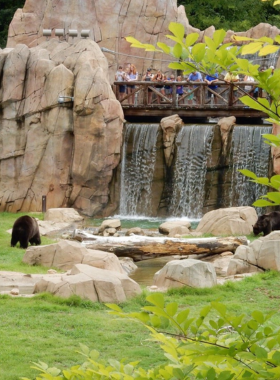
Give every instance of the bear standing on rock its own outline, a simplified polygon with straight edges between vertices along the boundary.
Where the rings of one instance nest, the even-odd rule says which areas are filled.
[[[14,223],[12,231],[11,246],[15,247],[18,241],[20,242],[20,247],[26,249],[28,246],[29,241],[31,245],[35,244],[36,245],[40,245],[41,241],[38,223],[35,218],[26,215],[18,218]]]
[[[253,227],[254,236],[255,235],[259,235],[262,231],[264,235],[265,236],[269,234],[273,231],[276,230],[280,230],[280,212],[278,211],[273,211],[273,212],[259,216],[257,221]]]

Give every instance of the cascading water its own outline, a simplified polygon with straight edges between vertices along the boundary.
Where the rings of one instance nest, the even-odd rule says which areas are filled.
[[[266,192],[266,187],[250,182],[247,177],[243,176],[237,169],[247,169],[255,173],[259,177],[267,177],[269,164],[270,146],[265,144],[261,136],[263,134],[271,133],[271,127],[255,126],[236,126],[233,131],[231,153],[232,155],[233,165],[230,194],[230,206],[235,206],[250,205],[257,199]]]
[[[156,148],[159,126],[158,124],[127,124],[126,129],[123,147],[122,157],[121,180],[120,214],[123,216],[134,216],[139,215],[139,209],[142,215],[149,216],[150,214],[152,198],[151,189],[156,160]],[[128,144],[130,140],[132,143],[132,150],[129,158],[128,156]]]
[[[183,127],[179,133],[176,140],[177,150],[177,156],[174,173],[172,199],[170,204],[169,215],[177,217],[186,217],[195,219],[201,217],[204,200],[204,192],[208,158],[211,152],[211,148],[213,132],[213,126],[209,125],[193,125]]]
[[[237,169],[248,169],[260,177],[267,177],[269,169],[270,147],[264,143],[261,134],[271,133],[271,126],[235,126],[230,139],[231,145],[225,158],[222,153],[222,148],[219,128],[213,124],[203,125],[187,125],[182,128],[175,139],[175,154],[173,163],[170,167],[165,166],[161,132],[158,124],[127,124],[124,139],[122,156],[120,205],[119,214],[122,218],[177,217],[186,217],[190,219],[199,219],[206,212],[217,208],[250,205],[267,191],[264,187],[253,183],[246,177],[239,173]],[[264,210],[256,210],[260,213]]]

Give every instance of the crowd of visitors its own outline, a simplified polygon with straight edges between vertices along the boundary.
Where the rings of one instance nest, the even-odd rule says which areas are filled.
[[[142,81],[151,82],[147,91],[147,104],[152,104],[170,103],[175,95],[177,104],[187,104],[191,105],[195,104],[200,105],[202,101],[202,91],[206,88],[205,94],[207,103],[213,105],[217,105],[222,98],[221,94],[228,90],[222,86],[221,82],[226,83],[244,82],[243,89],[243,93],[237,94],[241,91],[237,86],[233,86],[232,97],[232,102],[236,103],[239,97],[245,93],[253,97],[259,97],[259,92],[258,87],[254,82],[254,78],[250,76],[246,76],[242,79],[239,76],[229,72],[222,78],[218,77],[218,73],[203,76],[199,71],[195,70],[187,77],[180,75],[177,76],[173,73],[167,75],[159,70],[148,68],[142,77]],[[137,94],[137,87],[134,82],[139,80],[139,75],[134,64],[128,63],[125,69],[120,65],[115,75],[115,82],[126,82],[119,85],[118,92],[118,99],[122,101],[127,98],[127,104],[134,105],[138,102],[135,99],[135,94]],[[196,82],[203,82],[208,85],[204,87],[196,85]],[[270,66],[272,76],[275,68]],[[175,86],[171,85],[175,82]],[[130,84],[127,82],[133,82]]]

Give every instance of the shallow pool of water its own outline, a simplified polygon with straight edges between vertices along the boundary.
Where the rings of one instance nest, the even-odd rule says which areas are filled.
[[[147,229],[151,230],[154,229],[158,229],[161,224],[167,221],[182,220],[186,220],[190,221],[192,230],[196,228],[199,222],[200,221],[196,219],[192,220],[187,218],[156,218],[141,216],[133,217],[116,215],[109,218],[99,219],[90,218],[86,219],[85,224],[88,227],[92,226],[93,227],[99,227],[105,219],[120,219],[122,228],[127,229],[135,227],[139,227],[143,229]]]

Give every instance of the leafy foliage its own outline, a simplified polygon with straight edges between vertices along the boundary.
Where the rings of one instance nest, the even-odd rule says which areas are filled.
[[[86,346],[81,345],[81,354],[87,359],[84,363],[62,371],[56,368],[50,368],[43,362],[36,363],[34,368],[41,372],[37,379],[53,380],[64,379],[122,379],[127,380],[162,379],[166,380],[203,379],[216,380],[239,379],[279,379],[280,373],[280,329],[271,323],[272,313],[266,314],[259,311],[254,311],[249,315],[236,315],[229,312],[224,304],[217,302],[213,302],[200,310],[198,315],[192,316],[189,309],[181,309],[176,302],[166,303],[162,294],[155,293],[148,296],[147,300],[150,304],[143,307],[141,312],[124,313],[120,307],[114,304],[107,305],[111,310],[111,314],[121,317],[140,321],[150,330],[152,339],[158,343],[165,354],[167,360],[165,364],[145,370],[139,366],[138,361],[126,363],[123,361],[111,360],[107,363],[101,360],[98,352],[94,350],[90,351]]]
[[[242,1],[238,0],[232,0],[229,2],[225,0],[180,0],[178,3],[185,6],[186,13],[190,23],[193,26],[203,30],[213,25],[218,29],[222,28],[226,30],[243,31],[247,30],[262,22],[266,22],[279,27],[280,25],[280,17],[279,10],[273,6],[274,0],[269,0],[263,3],[259,0],[246,0]]]
[[[15,12],[18,8],[23,8],[25,1],[26,0],[0,0],[0,47],[3,48],[6,46],[6,42],[7,38],[9,25],[12,20],[13,17]]]

